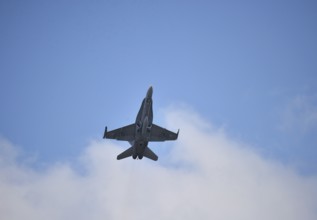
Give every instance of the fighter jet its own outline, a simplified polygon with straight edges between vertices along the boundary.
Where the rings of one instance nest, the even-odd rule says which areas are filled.
[[[179,129],[177,133],[172,132],[152,123],[153,119],[152,98],[153,90],[152,85],[148,90],[137,115],[135,123],[111,131],[107,131],[107,126],[105,129],[103,138],[120,140],[121,141],[128,141],[131,145],[131,147],[117,156],[118,161],[119,160],[132,156],[133,159],[141,159],[144,157],[157,161],[158,157],[148,146],[148,142],[157,142],[171,140],[177,140],[179,132]]]

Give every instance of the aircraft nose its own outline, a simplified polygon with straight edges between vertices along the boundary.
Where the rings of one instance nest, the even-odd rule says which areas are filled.
[[[147,96],[146,94],[147,98],[151,98],[153,93],[153,88],[154,87],[150,86],[147,92]]]

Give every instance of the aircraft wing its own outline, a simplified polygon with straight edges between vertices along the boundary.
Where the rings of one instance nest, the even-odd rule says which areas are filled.
[[[176,140],[178,137],[178,133],[180,132],[175,133],[168,130],[157,125],[153,124],[152,125],[150,135],[148,141],[161,141],[172,140]]]
[[[107,129],[107,127],[105,128],[104,137],[102,138],[113,139],[127,141],[133,141],[135,138],[135,124],[133,124],[113,130],[108,132]]]

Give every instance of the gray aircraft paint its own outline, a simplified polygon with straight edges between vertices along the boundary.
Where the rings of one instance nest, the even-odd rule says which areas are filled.
[[[148,142],[155,141],[177,140],[179,132],[175,133],[153,124],[153,117],[152,98],[153,90],[152,85],[148,90],[146,96],[143,100],[139,111],[137,115],[135,123],[124,127],[113,130],[108,132],[106,126],[103,138],[120,140],[124,141],[128,141],[131,145],[131,147],[117,156],[118,160],[131,156],[135,159],[138,158],[142,160],[143,156],[156,161],[159,157],[148,148]]]

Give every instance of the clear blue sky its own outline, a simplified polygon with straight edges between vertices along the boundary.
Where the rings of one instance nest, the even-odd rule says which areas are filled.
[[[114,128],[133,122],[143,97],[149,85],[154,87],[154,114],[166,107],[185,103],[217,127],[224,127],[231,136],[240,141],[248,143],[265,156],[272,157],[296,167],[304,173],[317,173],[317,3],[313,1],[23,1],[1,0],[0,8],[0,135],[16,144],[29,154],[38,154],[39,164],[76,157],[89,140],[102,138],[104,125]],[[161,121],[157,116],[154,121]]]

